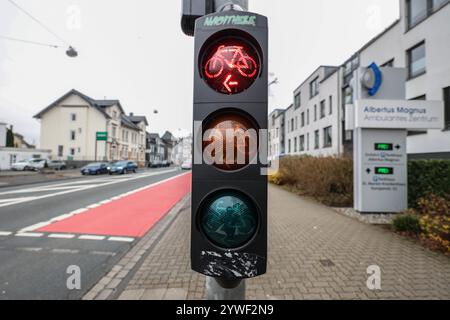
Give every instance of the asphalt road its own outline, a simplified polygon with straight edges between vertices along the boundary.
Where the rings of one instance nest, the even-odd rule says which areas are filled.
[[[105,235],[104,233],[79,234],[55,233],[51,234],[38,230],[53,220],[58,221],[66,219],[78,211],[91,210],[102,205],[101,202],[114,202],[114,198],[121,198],[122,205],[131,191],[140,190],[159,182],[163,182],[182,174],[180,170],[168,168],[142,171],[132,175],[118,176],[104,176],[86,177],[71,180],[0,189],[0,299],[79,299],[108,272],[112,267],[137,241],[139,237],[122,237],[118,234]],[[81,289],[68,290],[67,281],[73,273],[68,273],[69,266],[78,266],[80,271]],[[89,218],[98,219],[94,211]]]

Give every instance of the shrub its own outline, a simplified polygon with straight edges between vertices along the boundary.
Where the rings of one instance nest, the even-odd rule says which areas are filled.
[[[312,157],[285,157],[280,162],[280,169],[278,173],[270,179],[273,183],[285,185],[292,190],[306,196],[311,196],[328,205],[335,206],[348,206],[352,204],[353,200],[353,170],[352,159],[345,157],[322,157],[318,158]]]
[[[418,199],[423,198],[430,194],[442,197],[447,197],[450,193],[450,160],[418,160],[408,162],[409,196],[409,206],[412,208],[418,208]]]
[[[419,217],[415,215],[409,214],[398,216],[393,220],[393,224],[395,231],[400,232],[405,232],[418,235],[421,231],[421,227],[419,219]]]

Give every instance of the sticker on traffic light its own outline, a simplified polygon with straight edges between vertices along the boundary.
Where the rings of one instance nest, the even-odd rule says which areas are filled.
[[[227,37],[214,42],[206,51],[201,62],[202,76],[208,85],[213,89],[218,92],[231,95],[243,92],[251,86],[259,75],[260,69],[260,60],[258,52],[250,42],[237,37]]]
[[[245,246],[254,236],[258,227],[258,213],[253,201],[243,193],[235,190],[221,190],[213,194],[207,198],[201,207],[200,212],[200,217],[201,229],[206,237],[215,245],[221,248],[228,249],[235,249]]]

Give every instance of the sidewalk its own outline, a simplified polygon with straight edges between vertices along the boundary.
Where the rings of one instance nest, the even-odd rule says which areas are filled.
[[[261,277],[247,281],[247,299],[450,299],[450,259],[438,253],[434,253],[407,239],[401,237],[383,227],[368,225],[339,214],[328,208],[309,200],[304,199],[274,186],[269,187],[269,250],[268,273]],[[113,298],[126,299],[204,299],[204,277],[191,271],[189,258],[190,226],[190,208],[185,206],[177,215],[167,230],[146,254],[128,278],[115,283],[118,290]],[[366,271],[371,264],[381,267],[381,291],[370,291],[365,284],[369,276]],[[120,274],[120,266],[113,272]]]
[[[0,187],[11,187],[39,183],[57,181],[70,179],[82,177],[78,168],[73,170],[69,170],[55,171],[51,173],[47,174],[43,174],[38,172],[22,171],[0,171]]]

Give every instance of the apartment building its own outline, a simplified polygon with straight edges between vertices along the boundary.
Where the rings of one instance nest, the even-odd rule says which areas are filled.
[[[40,147],[51,150],[51,158],[77,162],[104,161],[130,160],[135,161],[141,165],[145,165],[145,135],[148,122],[144,116],[127,115],[124,110],[119,100],[98,100],[91,98],[76,90],[72,90],[36,114],[35,118],[40,120],[41,126]],[[97,132],[107,132],[107,141],[97,141]]]
[[[279,109],[275,109],[269,116],[269,131],[268,135],[269,139],[269,151],[268,149],[269,157],[269,161],[275,160],[281,156],[285,154],[285,144],[284,140],[285,136],[285,110]]]
[[[345,131],[345,105],[353,103],[353,94],[350,85],[354,71],[361,66],[367,66],[374,62],[381,66],[401,67],[408,69],[408,79],[406,85],[406,99],[444,100],[446,129],[442,130],[431,130],[420,132],[410,132],[407,140],[409,158],[450,158],[450,4],[450,0],[399,0],[400,8],[400,18],[365,45],[339,67],[321,66],[293,92],[293,106],[285,109],[285,135],[284,139],[285,153],[289,155],[306,155],[318,156],[352,154],[353,144],[352,131]],[[271,136],[270,145],[275,141]]]

